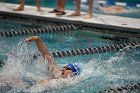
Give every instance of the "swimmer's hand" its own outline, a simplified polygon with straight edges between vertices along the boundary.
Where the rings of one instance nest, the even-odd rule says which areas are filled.
[[[29,45],[30,45],[32,41],[35,41],[40,38],[37,36],[32,36],[30,37],[25,39],[24,41]]]

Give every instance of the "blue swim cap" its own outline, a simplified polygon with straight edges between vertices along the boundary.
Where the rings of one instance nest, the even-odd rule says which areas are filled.
[[[77,66],[79,65],[71,64],[66,65],[71,68],[73,73],[74,73],[75,76],[78,76],[80,73],[80,67]]]

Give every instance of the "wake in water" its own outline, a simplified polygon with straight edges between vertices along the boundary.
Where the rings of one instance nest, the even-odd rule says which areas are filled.
[[[13,92],[17,92],[21,91],[26,92],[41,92],[45,91],[56,90],[55,92],[60,89],[70,88],[72,90],[76,90],[89,91],[85,88],[92,87],[96,89],[97,87],[101,88],[110,87],[114,87],[120,85],[122,85],[129,82],[133,82],[140,81],[140,77],[139,68],[140,67],[139,60],[140,52],[137,52],[137,49],[133,49],[133,52],[131,49],[127,48],[119,51],[115,56],[111,57],[107,60],[98,60],[92,59],[86,63],[81,61],[82,62],[77,62],[80,66],[82,69],[82,71],[80,75],[76,77],[64,79],[63,78],[57,79],[55,79],[49,82],[48,86],[40,86],[40,85],[36,83],[41,80],[44,80],[49,78],[48,74],[47,63],[43,58],[44,57],[40,57],[36,60],[33,60],[31,55],[33,55],[38,51],[31,49],[28,48],[31,46],[28,46],[22,41],[18,43],[17,47],[13,48],[11,52],[7,54],[7,60],[0,73],[0,84],[2,89],[2,86],[6,86],[10,83],[14,83],[9,86],[12,86],[10,90],[3,90],[2,92],[8,91]],[[64,64],[58,63],[59,67],[60,66],[66,65]],[[21,83],[19,87],[19,84],[21,82],[23,81],[26,83]],[[27,86],[25,85],[30,85],[30,87],[26,88]],[[99,54],[99,57],[103,55]],[[107,83],[110,82],[112,83]],[[95,89],[90,89],[93,90]]]
[[[44,80],[49,78],[49,76],[47,76],[48,71],[47,66],[48,65],[43,58],[43,57],[38,58],[37,60],[33,60],[31,55],[32,55],[37,51],[30,51],[28,48],[27,44],[23,43],[23,41],[22,41],[18,43],[17,47],[13,48],[11,52],[9,53],[7,53],[7,59],[4,66],[3,66],[2,70],[0,74],[0,85],[5,86],[9,85],[13,87],[15,87],[20,90],[28,92],[38,91],[38,92],[48,89],[46,90],[62,88],[67,86],[71,86],[78,82],[78,80],[73,78],[65,79],[60,79],[52,80],[49,84],[48,86],[43,86],[37,85],[37,82],[41,80]],[[27,86],[27,84],[25,83],[27,83],[32,86],[31,88],[25,89]],[[41,87],[41,90],[37,90],[40,89]],[[9,90],[12,91],[14,91],[13,90]],[[21,82],[24,81],[26,82]],[[67,83],[70,82],[72,83]],[[15,88],[11,88],[14,89],[15,89]]]

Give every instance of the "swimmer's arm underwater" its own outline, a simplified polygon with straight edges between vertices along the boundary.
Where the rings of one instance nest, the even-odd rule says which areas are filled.
[[[32,36],[30,37],[26,39],[25,38],[25,43],[26,41],[29,45],[32,41],[36,41],[37,46],[42,55],[45,59],[47,59],[50,64],[55,64],[55,62],[53,58],[49,52],[48,48],[44,45],[41,39],[37,36]]]

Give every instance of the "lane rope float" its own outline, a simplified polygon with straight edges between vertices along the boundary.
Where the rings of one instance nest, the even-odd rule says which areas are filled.
[[[134,84],[125,86],[122,86],[114,88],[110,88],[110,89],[97,92],[93,92],[96,93],[122,93],[126,92],[135,91],[140,89],[140,83],[138,83]]]
[[[73,30],[79,29],[80,26],[76,26],[72,24],[68,24],[66,25],[52,26],[37,28],[23,29],[22,30],[12,31],[0,32],[0,37],[11,37],[25,35],[37,34],[46,33],[60,32],[64,31]]]
[[[79,49],[66,51],[56,52],[52,53],[52,56],[56,58],[61,57],[67,57],[80,55],[84,55],[98,53],[106,52],[118,50],[122,49],[128,46],[131,47],[137,46],[140,47],[139,44],[140,46],[140,42],[138,41],[136,42],[132,42],[120,44],[109,45],[100,47],[87,48],[83,49]]]
[[[87,48],[83,49],[78,49],[74,50],[64,51],[54,52],[50,54],[55,58],[64,57],[68,57],[81,55],[85,55],[98,53],[107,52],[113,51],[117,51],[126,47],[132,47],[130,48],[135,47],[140,47],[140,42],[138,41],[134,42],[132,42],[120,44],[109,45],[100,47]],[[36,59],[41,55],[39,54],[35,54],[31,57],[34,59]]]

